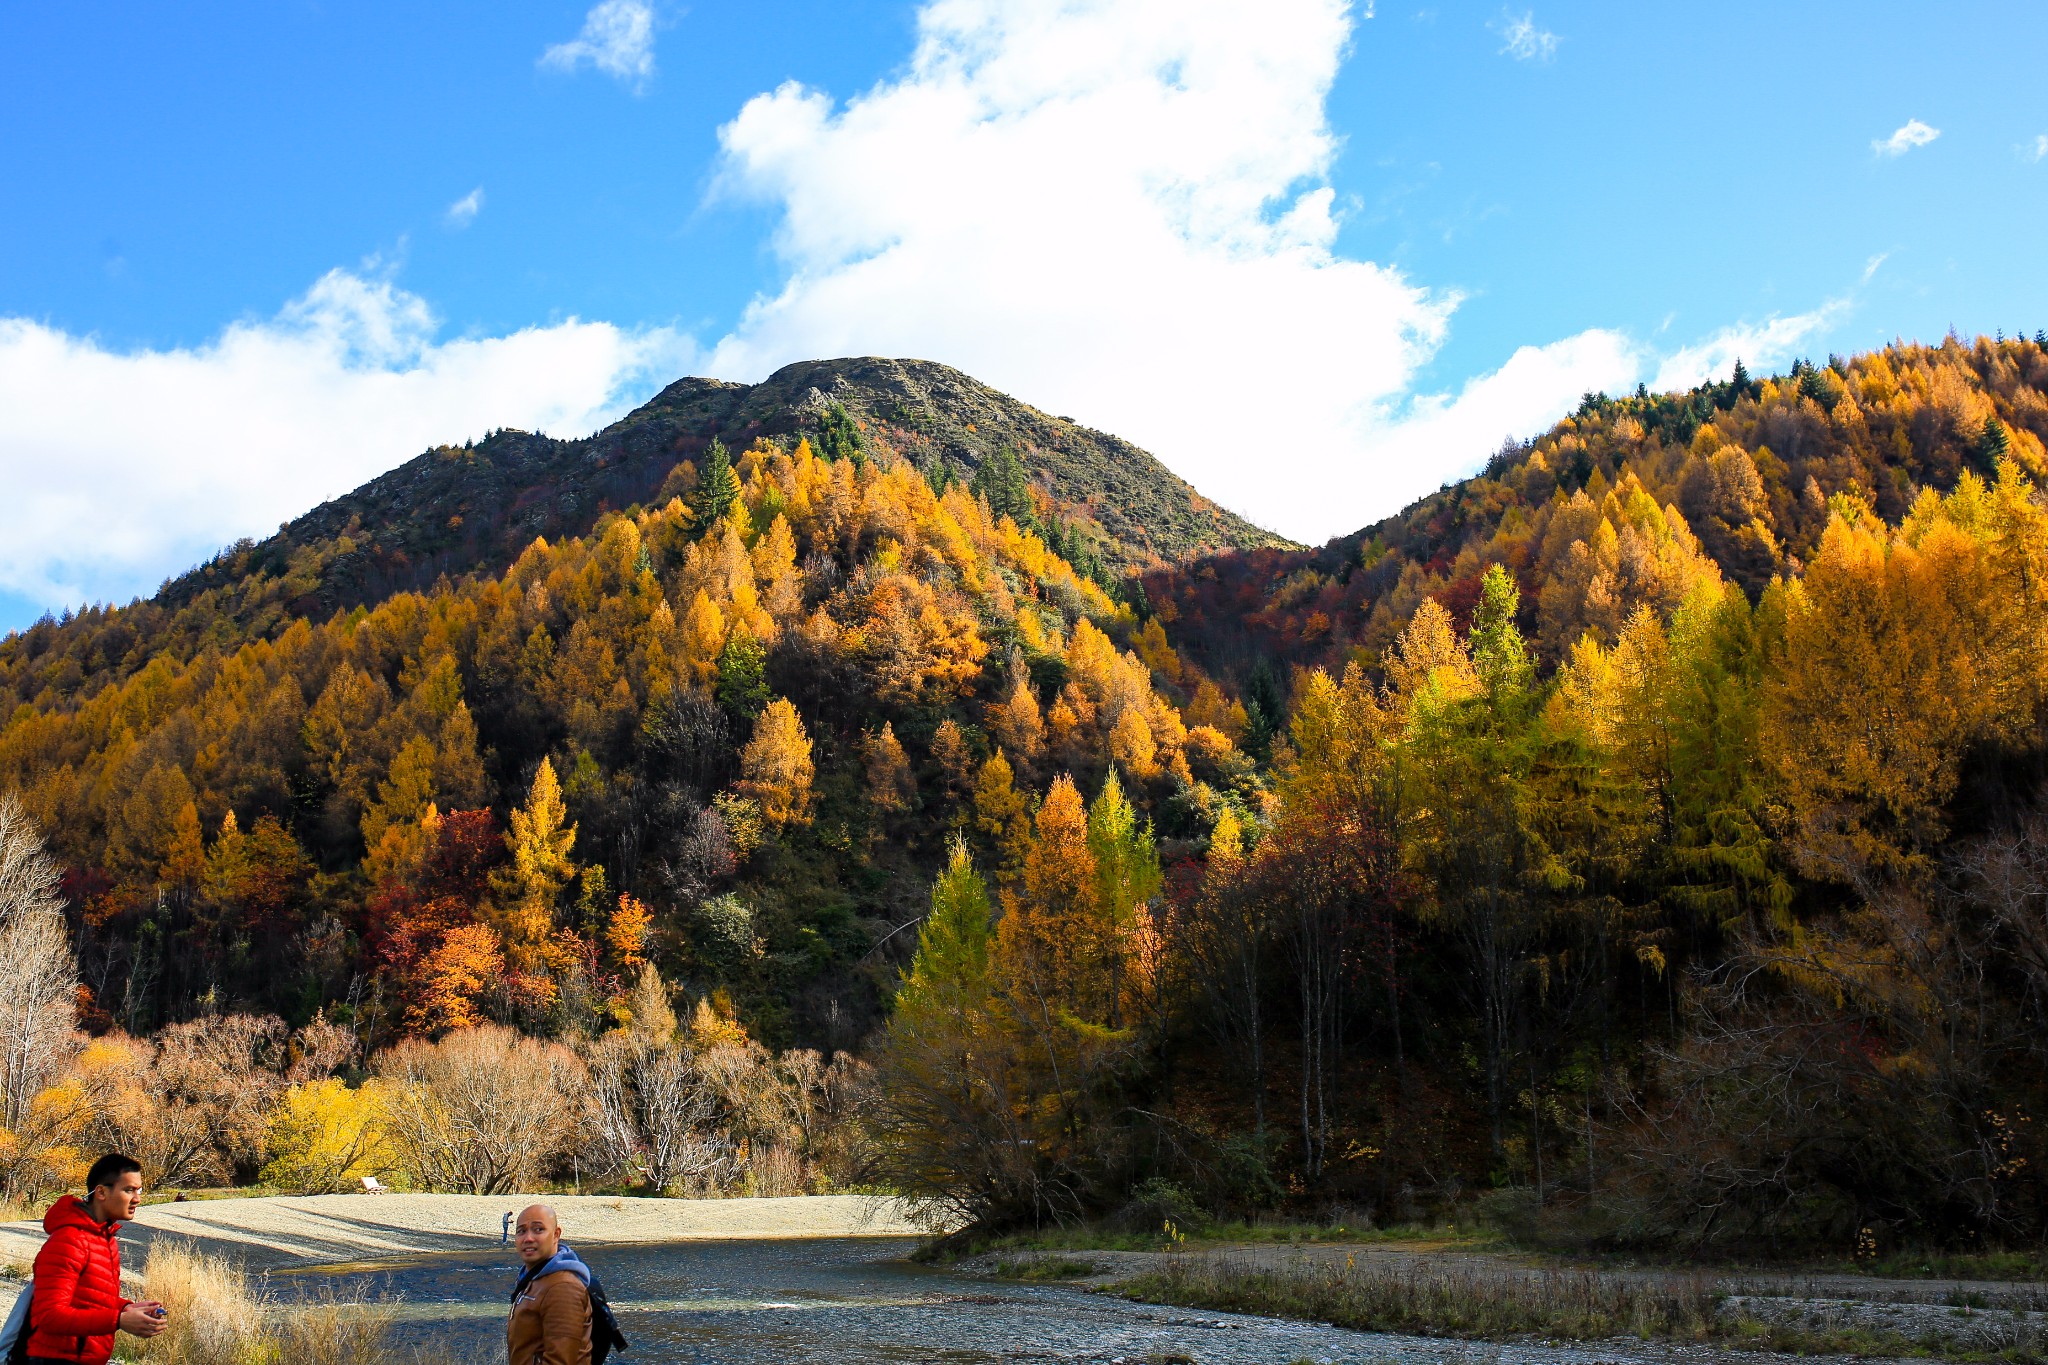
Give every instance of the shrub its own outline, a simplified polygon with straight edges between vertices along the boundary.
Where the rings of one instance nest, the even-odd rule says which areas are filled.
[[[289,1087],[270,1117],[267,1136],[271,1158],[261,1174],[264,1182],[284,1191],[301,1194],[329,1193],[359,1186],[363,1177],[385,1175],[396,1167],[388,1137],[388,1085],[375,1079],[354,1090],[337,1078]]]

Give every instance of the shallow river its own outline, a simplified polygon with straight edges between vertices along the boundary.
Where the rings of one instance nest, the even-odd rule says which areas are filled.
[[[764,1242],[696,1242],[657,1247],[588,1247],[585,1254],[600,1274],[632,1347],[623,1364],[807,1362],[1137,1361],[1185,1357],[1206,1365],[1286,1365],[1290,1362],[1432,1362],[1500,1359],[1498,1349],[1369,1335],[1313,1325],[1135,1305],[1065,1287],[994,1283],[912,1265],[902,1259],[915,1243],[890,1238]],[[436,1361],[503,1360],[502,1322],[517,1263],[509,1251],[498,1256],[450,1256],[321,1276],[346,1291],[364,1289],[400,1301],[396,1345],[426,1347]],[[1533,1361],[1568,1355],[1539,1349],[1506,1352]],[[285,1276],[304,1285],[313,1277]]]

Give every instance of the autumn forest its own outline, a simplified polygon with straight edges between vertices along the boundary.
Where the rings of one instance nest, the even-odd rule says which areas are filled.
[[[1531,1239],[1696,1252],[2039,1243],[2048,1219],[2048,338],[1951,337],[1668,393],[1588,394],[1576,414],[1392,518],[1313,550],[1232,528],[1226,542],[1142,541],[1087,465],[1048,463],[1030,433],[954,447],[902,404],[814,401],[786,422],[664,436],[647,489],[496,557],[488,541],[348,601],[323,587],[378,536],[360,516],[273,552],[240,545],[150,600],[47,619],[0,642],[0,1183],[17,1199],[59,1187],[102,1140],[145,1154],[168,1184],[334,1190],[372,1173],[402,1186],[490,1192],[559,1177],[660,1194],[892,1189],[978,1227],[1336,1209],[1387,1222],[1471,1211]],[[486,1072],[548,1097],[524,1128],[465,1145],[448,1134]],[[443,447],[421,466],[458,491],[477,449]]]

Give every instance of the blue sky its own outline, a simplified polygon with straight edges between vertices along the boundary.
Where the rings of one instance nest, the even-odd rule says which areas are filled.
[[[580,435],[684,371],[751,379],[806,356],[883,351],[949,361],[1032,402],[1132,437],[1221,500],[1304,540],[1346,531],[1473,467],[1504,434],[1537,430],[1589,388],[1689,382],[1742,352],[1755,369],[1906,337],[2048,327],[2048,276],[2038,266],[2048,199],[2048,95],[2038,77],[2048,6],[1345,5],[1339,0],[934,0],[933,4],[749,3],[109,5],[0,8],[0,480],[0,629],[85,598],[125,600],[239,535],[254,534],[440,441],[510,424]]]

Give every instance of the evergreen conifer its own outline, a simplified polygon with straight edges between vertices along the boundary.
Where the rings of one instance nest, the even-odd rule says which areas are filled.
[[[1985,419],[1976,451],[1978,463],[1988,477],[1996,477],[1997,462],[2008,456],[2010,448],[2009,434],[2001,421],[1994,415]]]
[[[727,514],[738,498],[740,490],[727,449],[719,439],[714,437],[707,452],[704,471],[699,483],[694,509],[699,530],[706,530],[717,525]]]

